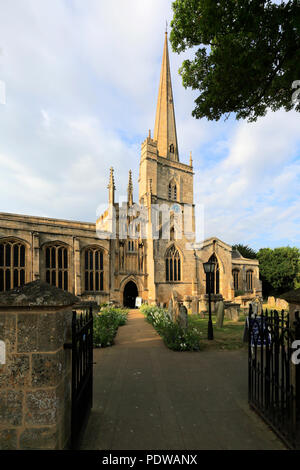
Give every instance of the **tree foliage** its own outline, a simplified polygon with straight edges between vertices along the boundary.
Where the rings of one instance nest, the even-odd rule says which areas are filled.
[[[243,257],[251,259],[255,259],[257,258],[257,254],[256,251],[247,245],[237,244],[236,244],[232,246],[233,251],[234,250],[237,250]]]
[[[300,45],[300,0],[291,0],[275,4],[270,0],[175,0],[172,5],[174,11],[170,40],[174,51],[178,53],[197,46],[194,59],[184,61],[180,70],[184,86],[201,92],[195,101],[196,106],[192,113],[195,118],[205,117],[210,120],[219,120],[222,115],[236,114],[236,118],[254,121],[260,116],[264,116],[269,108],[274,111],[282,108],[287,111],[294,109],[300,112],[300,95],[297,91],[300,87],[300,65],[299,55]]]
[[[258,251],[257,255],[260,265],[260,276],[263,283],[263,291],[266,296],[271,293],[280,294],[297,287],[300,279],[300,250],[295,247],[281,247],[276,249],[263,248]]]

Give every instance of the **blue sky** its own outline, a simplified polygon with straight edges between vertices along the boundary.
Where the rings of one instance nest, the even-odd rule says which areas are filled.
[[[115,0],[111,2],[96,0],[0,0],[0,80],[6,84],[6,104],[0,104],[0,211],[95,222],[98,206],[107,202],[107,186],[110,166],[114,166],[117,197],[126,195],[129,168],[133,171],[136,200],[138,192],[138,173],[141,143],[154,127],[155,113],[166,19],[169,23],[172,17],[171,2],[167,0]],[[195,172],[194,187],[195,203],[204,205],[204,237],[216,236],[228,243],[245,243],[255,248],[287,245],[300,247],[300,115],[294,112],[270,112],[255,123],[233,120],[213,122],[192,119],[191,114],[197,94],[182,87],[178,70],[185,56],[172,53],[170,47],[170,56],[180,160],[187,164],[192,150]]]

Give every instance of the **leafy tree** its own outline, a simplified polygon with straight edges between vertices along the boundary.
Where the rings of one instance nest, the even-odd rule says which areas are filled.
[[[258,251],[257,255],[260,265],[260,276],[263,283],[263,291],[265,296],[271,293],[280,294],[297,287],[300,277],[300,251],[297,247],[289,247],[284,247],[272,249],[268,248],[263,248]]]
[[[178,53],[197,46],[194,59],[184,61],[180,70],[184,86],[201,92],[195,101],[196,106],[192,113],[195,118],[205,117],[209,120],[219,120],[222,115],[228,116],[232,113],[236,113],[236,118],[254,121],[260,116],[264,116],[269,108],[274,111],[283,108],[287,111],[294,109],[300,112],[300,62],[299,58],[300,42],[300,0],[291,0],[277,4],[269,0],[175,0],[172,5],[174,14],[171,24],[172,28],[170,39],[174,51]]]
[[[237,244],[236,244],[232,246],[233,250],[238,250],[241,255],[246,258],[255,259],[257,258],[257,254],[256,251],[247,245]]]

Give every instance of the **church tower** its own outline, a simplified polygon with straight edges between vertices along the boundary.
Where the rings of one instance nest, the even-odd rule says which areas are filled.
[[[191,157],[187,156],[187,164],[180,162],[177,135],[168,46],[167,31],[165,34],[157,104],[153,139],[150,130],[147,139],[142,143],[139,178],[139,203],[148,207],[149,221],[153,215],[151,208],[155,203],[157,208],[168,207],[170,212],[170,219],[167,225],[167,231],[161,212],[158,216],[158,238],[154,236],[153,225],[150,220],[148,229],[147,252],[147,264],[149,300],[163,303],[168,302],[173,289],[181,291],[182,296],[190,294],[192,287],[192,278],[195,274],[193,250],[186,248],[189,243],[194,242],[195,225],[193,195],[193,178],[194,174]],[[188,226],[189,238],[187,239],[184,230],[187,226],[187,212],[189,219]],[[172,272],[166,266],[169,258]],[[172,270],[176,263],[176,272]],[[168,259],[168,249],[171,253]]]

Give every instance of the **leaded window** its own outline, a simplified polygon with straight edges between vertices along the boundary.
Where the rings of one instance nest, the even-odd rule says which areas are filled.
[[[68,249],[65,245],[57,244],[45,246],[45,260],[46,276],[46,280],[49,284],[64,290],[68,290],[69,272],[69,254]]]
[[[14,240],[6,240],[0,242],[0,291],[7,291],[14,288],[19,287],[25,284],[25,254],[26,252],[25,245],[21,242]]]
[[[166,281],[170,282],[174,282],[182,280],[181,279],[181,260],[180,255],[178,251],[174,245],[172,245],[168,250],[166,254],[165,260],[166,272]]]
[[[246,272],[246,281],[247,289],[248,291],[252,291],[253,287],[253,271],[250,270]]]
[[[239,271],[236,269],[235,268],[232,272],[233,278],[234,290],[238,290],[239,288]]]
[[[84,276],[85,280],[85,291],[93,292],[104,291],[104,262],[103,251],[98,248],[86,248],[84,255],[84,262],[85,272]]]

